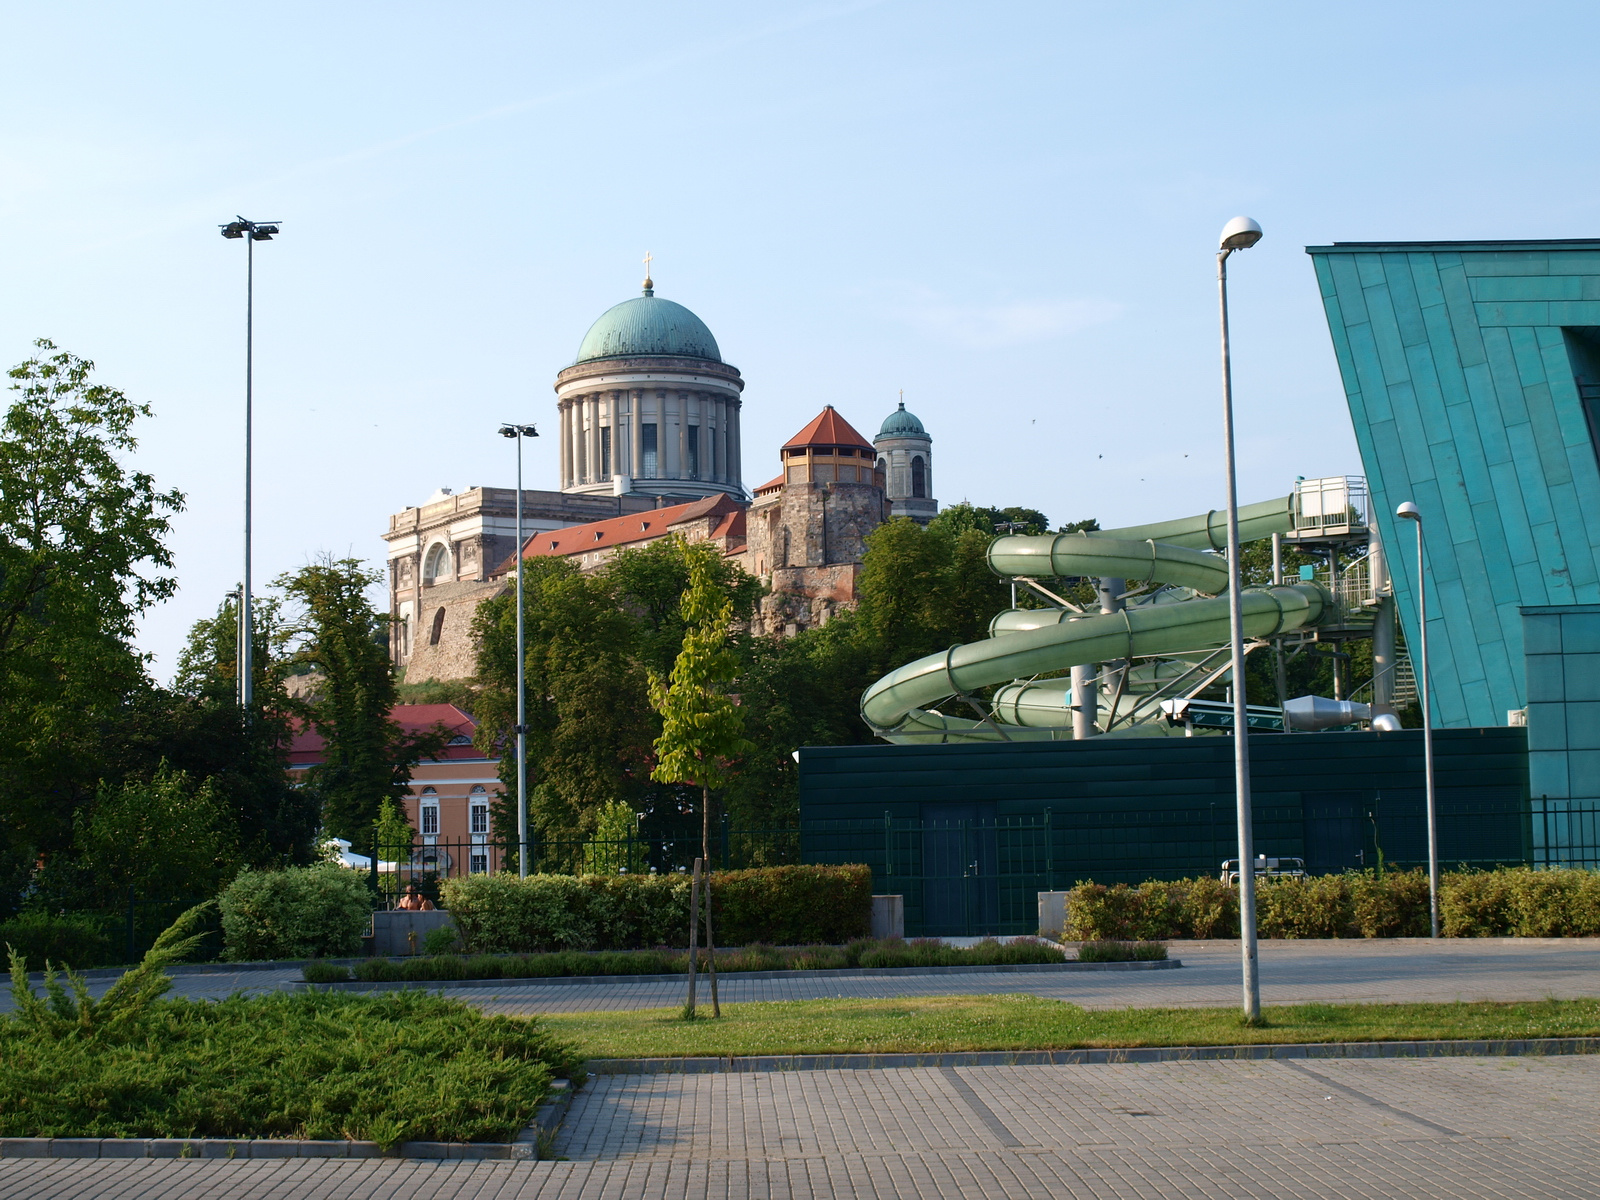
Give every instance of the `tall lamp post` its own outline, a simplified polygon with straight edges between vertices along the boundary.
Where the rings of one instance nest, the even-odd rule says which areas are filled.
[[[1227,492],[1227,555],[1229,574],[1229,598],[1239,869],[1243,1012],[1247,1020],[1258,1021],[1260,1014],[1260,993],[1257,963],[1255,860],[1253,840],[1245,665],[1243,641],[1240,552],[1226,268],[1227,260],[1233,252],[1254,246],[1262,236],[1261,226],[1251,218],[1239,216],[1229,221],[1221,232],[1217,251]]]
[[[516,440],[516,582],[515,595],[516,617],[515,631],[516,685],[516,750],[518,861],[519,876],[526,877],[528,873],[528,829],[526,737],[528,731],[525,708],[525,660],[523,562],[522,555],[525,542],[523,520],[522,439],[539,436],[532,424],[504,423],[499,431],[502,436]]]
[[[256,241],[268,241],[280,232],[280,222],[255,222],[238,217],[233,221],[220,227],[222,237],[232,240],[245,239],[247,247],[246,391],[245,402],[244,519],[243,577],[240,588],[238,612],[238,701],[241,711],[248,716],[253,704],[253,622],[251,576],[253,379],[253,247]]]
[[[1440,934],[1438,891],[1439,881],[1437,843],[1435,776],[1430,708],[1425,590],[1423,519],[1416,503],[1406,501],[1397,508],[1396,517],[1416,522],[1418,603],[1419,609],[1419,637],[1418,641],[1420,668],[1419,689],[1423,719],[1426,809],[1429,873],[1431,938],[1438,938]]]

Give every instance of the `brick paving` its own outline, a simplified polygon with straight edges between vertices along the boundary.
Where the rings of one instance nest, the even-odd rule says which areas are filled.
[[[532,1197],[554,1200],[865,1198],[918,1200],[981,1197],[1117,1200],[1147,1197],[1588,1197],[1600,1192],[1600,1058],[1321,1060],[1314,1062],[1220,1062],[597,1077],[578,1095],[557,1145],[568,1160],[530,1164],[396,1161],[7,1160],[0,1172],[0,1200],[232,1200],[235,1196],[359,1200]]]

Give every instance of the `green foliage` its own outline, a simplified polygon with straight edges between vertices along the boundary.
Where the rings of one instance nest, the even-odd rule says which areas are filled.
[[[712,873],[714,927],[720,940],[732,945],[760,942],[780,944],[840,943],[865,936],[870,931],[872,882],[870,868],[860,865],[791,865]]]
[[[1079,947],[1077,961],[1089,963],[1099,962],[1165,961],[1168,957],[1166,944],[1157,942],[1090,941]]]
[[[13,919],[0,923],[0,945],[28,961],[42,964],[47,960],[65,967],[81,970],[113,964],[117,961],[117,951],[105,917],[96,914],[72,913],[57,916],[34,910],[25,910]]]
[[[442,727],[419,734],[406,733],[389,715],[397,699],[394,671],[386,645],[390,618],[377,610],[367,597],[367,590],[382,577],[356,560],[328,557],[277,579],[274,585],[302,608],[299,619],[289,632],[298,641],[293,661],[322,675],[318,699],[306,707],[306,716],[326,742],[324,760],[308,773],[307,787],[320,798],[324,828],[362,850],[370,849],[383,798],[399,798],[407,792],[412,769],[421,759],[439,755],[449,736]]]
[[[131,427],[151,410],[92,378],[93,364],[39,340],[39,354],[9,371],[11,394],[0,417],[0,915],[13,912],[37,860],[61,851],[70,843],[76,811],[90,804],[102,779],[119,779],[126,770],[114,750],[122,723],[150,686],[141,656],[132,645],[136,618],[176,589],[165,539],[184,498],[176,491],[160,492],[151,477],[126,465],[138,447]]]
[[[687,939],[689,883],[688,875],[531,875],[525,878],[502,874],[461,877],[444,882],[442,896],[468,950],[479,955],[593,949],[619,950],[681,943]],[[713,873],[714,925],[725,944],[845,942],[865,934],[870,924],[870,871],[863,866],[793,866]]]
[[[1258,936],[1270,938],[1426,937],[1430,931],[1428,882],[1424,871],[1345,872],[1323,876],[1262,878],[1257,884]],[[1600,936],[1600,873],[1585,870],[1514,867],[1485,872],[1444,872],[1440,882],[1441,933],[1450,937],[1499,936],[1536,937]],[[1136,888],[1081,883],[1067,895],[1067,937],[1072,940],[1238,937],[1238,889],[1211,878],[1145,882]]]
[[[731,775],[730,761],[757,749],[744,735],[744,721],[736,701],[727,693],[740,668],[737,657],[728,648],[729,625],[733,617],[733,602],[718,583],[713,568],[722,558],[715,545],[682,543],[677,548],[689,565],[689,587],[682,594],[680,609],[685,632],[668,681],[652,673],[650,691],[652,705],[662,717],[662,730],[653,745],[657,760],[650,777],[660,782],[691,784],[701,789],[703,853],[709,858],[710,789],[722,786]]]
[[[113,908],[123,903],[130,888],[137,897],[208,898],[214,896],[241,867],[234,821],[222,800],[216,779],[197,782],[163,761],[150,779],[128,778],[118,787],[103,786],[94,807],[79,811],[70,859],[57,860],[48,867],[43,884],[59,896],[70,892],[80,908]],[[70,883],[58,878],[66,866],[74,872]]]
[[[189,909],[161,934],[138,966],[124,973],[98,1001],[91,997],[83,977],[69,969],[65,989],[58,980],[54,964],[47,959],[43,963],[45,998],[38,997],[28,980],[26,958],[14,949],[8,950],[14,1013],[12,1021],[39,1041],[60,1041],[70,1036],[116,1035],[138,1024],[148,1013],[152,1005],[173,986],[164,968],[185,958],[203,938],[203,923],[211,901]]]
[[[673,975],[687,972],[688,952],[659,949],[627,951],[561,951],[532,954],[486,954],[469,957],[445,953],[435,957],[363,960],[350,967],[322,962],[307,962],[301,971],[307,983],[380,982],[425,982],[459,980],[613,976]],[[988,938],[968,948],[947,947],[938,939],[901,940],[863,938],[841,945],[809,945],[776,947],[759,943],[739,948],[718,948],[716,959],[718,974],[757,971],[1055,963],[1064,961],[1059,947],[1025,938],[1003,944]]]
[[[22,1013],[0,1021],[0,1137],[106,1137],[371,1139],[387,1149],[404,1140],[511,1141],[530,1123],[554,1076],[581,1072],[578,1059],[537,1020],[485,1017],[463,1003],[415,991],[358,996],[311,993],[235,997],[219,1002],[159,1001],[138,1010],[126,1006],[121,1023],[65,1030]]]
[[[443,925],[428,932],[423,939],[422,954],[429,956],[437,956],[452,953],[459,944],[459,936],[453,925]]]
[[[639,873],[647,870],[646,855],[647,844],[639,839],[639,818],[631,807],[620,801],[612,801],[600,807],[593,842],[585,843],[584,874],[625,873]]]
[[[329,864],[276,871],[245,871],[219,897],[227,957],[235,962],[346,956],[358,953],[370,924],[371,898],[361,875]]]
[[[376,823],[375,840],[378,858],[382,861],[400,863],[409,861],[416,835],[414,830],[393,797],[385,796],[380,804],[378,819]]]

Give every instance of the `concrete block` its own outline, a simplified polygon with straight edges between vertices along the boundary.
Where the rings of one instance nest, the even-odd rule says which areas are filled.
[[[1564,652],[1577,654],[1600,652],[1600,613],[1570,612],[1560,615],[1562,647]]]
[[[210,1159],[240,1159],[250,1157],[250,1142],[246,1140],[218,1139],[204,1139],[200,1144],[200,1157]]]
[[[1530,703],[1526,708],[1529,745],[1529,751],[1563,751],[1569,748],[1566,719],[1567,705],[1560,703]]]
[[[1527,700],[1531,703],[1561,702],[1566,699],[1564,656],[1559,654],[1539,653],[1528,653],[1525,658]]]
[[[352,1147],[358,1144],[345,1140],[304,1140],[286,1144],[297,1145],[299,1157],[334,1158],[354,1157]]]
[[[1600,750],[1600,703],[1571,703],[1566,706],[1566,745],[1569,750]]]
[[[452,924],[451,916],[445,909],[419,912],[401,911],[374,912],[372,920],[371,954],[381,957],[394,957],[420,953],[427,935],[437,929]]]
[[[1042,891],[1037,894],[1038,914],[1038,931],[1041,936],[1060,940],[1064,932],[1066,923],[1066,891]]]
[[[343,1143],[345,1147],[344,1157],[353,1158],[373,1158],[382,1157],[382,1153],[377,1145],[372,1142],[363,1142],[352,1141]]]
[[[143,1138],[107,1138],[100,1141],[100,1158],[147,1158],[147,1140]]]
[[[399,1144],[397,1151],[399,1157],[423,1159],[447,1159],[451,1157],[451,1144],[446,1142],[410,1141]]]
[[[249,1157],[262,1159],[279,1158],[297,1158],[302,1156],[300,1142],[278,1139],[256,1139],[249,1143]]]
[[[153,1138],[148,1140],[149,1158],[198,1158],[200,1153],[198,1143],[200,1139],[171,1139]]]
[[[1582,653],[1569,653],[1564,656],[1564,688],[1567,701],[1600,701],[1600,654]]]
[[[50,1157],[63,1158],[100,1158],[100,1138],[55,1138],[50,1140]]]
[[[7,1138],[0,1140],[0,1158],[45,1158],[50,1156],[50,1138]]]
[[[1568,794],[1571,799],[1592,800],[1600,799],[1600,750],[1569,751],[1567,755]]]
[[[903,938],[905,929],[904,914],[904,897],[900,895],[871,896],[871,935],[876,938]]]

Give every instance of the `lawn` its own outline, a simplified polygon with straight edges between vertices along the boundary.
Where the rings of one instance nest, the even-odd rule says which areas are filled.
[[[1022,994],[882,1000],[835,999],[724,1005],[722,1019],[683,1020],[678,1009],[548,1015],[539,1020],[588,1058],[843,1053],[925,1053],[954,1051],[1401,1040],[1600,1036],[1600,1000],[1511,1003],[1354,1005],[1316,1004],[1268,1008],[1263,1026],[1246,1026],[1236,1009],[1159,1009],[1087,1010],[1071,1004]]]

